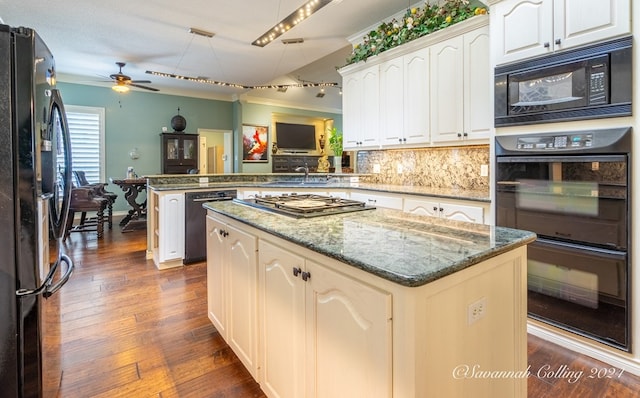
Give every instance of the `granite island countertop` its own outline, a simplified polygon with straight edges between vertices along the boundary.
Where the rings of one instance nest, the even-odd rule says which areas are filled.
[[[295,218],[258,209],[234,201],[206,202],[203,206],[210,211],[224,215],[245,224],[304,247],[403,286],[414,287],[423,285],[498,255],[534,241],[537,236],[531,232],[479,224],[469,223],[415,215],[394,210],[380,209],[302,219]]]

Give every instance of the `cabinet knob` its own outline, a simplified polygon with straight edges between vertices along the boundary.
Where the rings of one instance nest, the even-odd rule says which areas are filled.
[[[457,137],[460,138],[462,137],[462,134],[461,133],[457,133]]]
[[[548,42],[546,42],[543,44],[544,48],[548,48],[550,47],[550,43]]]
[[[403,142],[406,142],[408,140],[405,138],[403,138]]]
[[[561,43],[561,39],[559,38],[558,38],[555,40],[555,44],[558,45],[562,44]]]
[[[434,206],[433,209],[433,211],[438,211],[438,207],[436,206]]]
[[[399,138],[399,142],[402,143],[403,139],[402,141],[402,138]]]
[[[310,273],[305,271],[301,273],[301,276],[304,281],[308,281],[309,280],[311,276]]]
[[[463,135],[463,137],[468,137],[468,133],[466,132],[464,132]]]
[[[296,277],[298,277],[302,271],[301,268],[297,267],[294,267],[293,270],[293,275]]]
[[[441,212],[443,212],[444,209],[440,207],[439,210]]]

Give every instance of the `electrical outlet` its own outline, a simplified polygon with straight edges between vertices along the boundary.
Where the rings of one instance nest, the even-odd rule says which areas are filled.
[[[382,171],[381,170],[380,164],[376,164],[378,163],[374,164],[373,165],[373,173],[378,174]]]
[[[486,298],[482,296],[482,298],[473,303],[468,305],[468,326],[474,323],[482,318],[486,315],[487,307]]]
[[[397,174],[402,174],[403,172],[403,166],[400,162],[398,165],[397,163]]]
[[[484,164],[480,166],[480,176],[483,177],[487,177],[489,173],[488,165]]]

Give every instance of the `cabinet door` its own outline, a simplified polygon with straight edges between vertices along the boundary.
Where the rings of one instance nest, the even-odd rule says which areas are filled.
[[[307,397],[331,398],[338,397],[392,397],[391,295],[356,281],[313,262],[307,260],[307,267],[310,277],[306,285],[307,341]]]
[[[404,115],[404,103],[403,99],[404,93],[404,74],[402,58],[398,57],[380,65],[380,105],[381,113],[379,111],[381,144],[386,145],[396,145],[403,144],[404,132],[404,125],[403,121]]]
[[[355,72],[343,77],[343,94],[342,98],[343,106],[343,145],[344,149],[353,149],[357,148],[360,141],[360,132],[362,127],[360,123],[361,118],[362,100],[362,83],[359,72]]]
[[[430,137],[430,97],[429,48],[425,48],[403,56],[404,72],[404,137],[407,144],[429,143]]]
[[[227,273],[228,282],[225,291],[225,297],[227,304],[228,338],[227,342],[232,349],[254,378],[257,379],[257,290],[257,238],[228,224],[223,227],[227,233],[224,239],[225,250],[224,269]]]
[[[197,139],[194,137],[183,137],[182,140],[182,158],[185,160],[193,160],[197,159],[197,155],[198,145]]]
[[[464,124],[463,101],[463,37],[459,36],[431,46],[430,57],[431,91],[431,136],[432,142],[453,141],[458,139],[458,134],[462,133]]]
[[[484,212],[482,207],[470,206],[456,204],[446,203],[440,203],[441,213],[441,217],[452,220],[463,221],[481,224],[484,223]]]
[[[226,340],[227,336],[226,299],[226,273],[224,257],[224,239],[222,233],[225,225],[208,215],[206,219],[207,247],[207,296],[208,316],[211,321],[222,337]]]
[[[489,26],[474,30],[464,35],[464,59],[463,63],[464,75],[464,129],[463,134],[465,139],[488,139],[493,122],[492,108],[489,104],[493,101],[491,85],[491,70],[489,56],[490,45],[489,36]]]
[[[362,109],[361,119],[360,122],[362,127],[360,131],[361,137],[359,147],[375,147],[379,146],[379,116],[380,112],[379,91],[379,67],[377,65],[366,69],[362,73],[362,97],[360,98]]]
[[[159,254],[159,262],[164,262],[168,260],[182,259],[184,256],[184,250],[185,232],[184,227],[179,227],[185,225],[185,195],[181,193],[179,194],[164,194],[160,195],[159,200],[160,211],[158,213],[160,217],[158,228],[160,253]]]
[[[305,353],[304,348],[305,325],[303,321],[305,319],[304,290],[305,284],[300,277],[300,271],[305,270],[304,259],[261,239],[259,245],[259,266],[260,284],[261,352],[260,381],[261,387],[269,397],[295,398],[304,396],[304,373]]]
[[[553,29],[553,0],[507,0],[499,3],[492,7],[491,14],[492,37],[495,37],[492,44],[495,48],[494,57],[497,64],[506,63],[539,55],[552,51]]]
[[[402,197],[384,195],[374,194],[368,192],[364,192],[352,191],[350,194],[350,198],[353,200],[365,202],[365,204],[372,206],[383,208],[388,208],[392,209],[401,210],[402,208]]]
[[[630,33],[631,13],[630,0],[554,0],[554,44],[556,50],[566,48],[573,47],[606,39],[620,35]]]
[[[439,210],[440,204],[436,201],[408,198],[404,198],[404,204],[403,211],[409,213],[419,215],[426,215],[428,216],[439,217],[440,212]]]

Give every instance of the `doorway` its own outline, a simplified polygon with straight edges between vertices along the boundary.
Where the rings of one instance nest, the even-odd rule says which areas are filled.
[[[232,130],[202,129],[198,128],[198,133],[200,138],[199,151],[200,167],[199,165],[200,174],[225,174],[233,172],[232,167],[233,150],[232,137]]]

